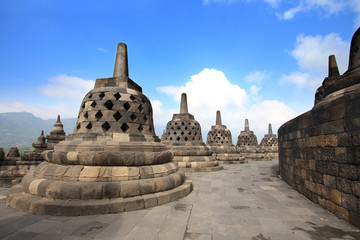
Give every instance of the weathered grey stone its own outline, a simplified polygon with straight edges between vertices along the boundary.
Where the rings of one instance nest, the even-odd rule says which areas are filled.
[[[197,171],[204,167],[197,164],[199,160],[202,161],[207,161],[207,171],[218,170],[219,163],[216,160],[212,155],[213,153],[203,142],[201,132],[201,126],[194,118],[194,116],[188,113],[187,101],[187,97],[184,92],[181,97],[180,112],[179,114],[174,114],[172,120],[167,123],[166,132],[163,136],[162,141],[174,151],[174,160],[179,164],[177,165],[185,171]],[[190,160],[195,163],[188,164]],[[200,156],[204,158],[199,158]]]

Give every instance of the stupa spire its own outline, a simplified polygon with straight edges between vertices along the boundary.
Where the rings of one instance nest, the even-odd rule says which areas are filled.
[[[338,66],[336,60],[335,55],[330,55],[329,58],[328,75],[328,77],[336,77],[340,75],[339,73]]]
[[[221,116],[221,114],[219,110],[216,112],[216,125],[222,125]]]
[[[272,131],[272,126],[270,123],[268,126],[268,133],[269,135],[274,133]]]
[[[61,122],[60,121],[60,115],[58,115],[57,118],[57,123]]]
[[[250,129],[249,128],[249,124],[248,119],[245,119],[245,126],[244,131],[249,131]]]
[[[188,113],[187,98],[187,97],[186,93],[182,93],[181,97],[180,110],[180,114]]]
[[[121,42],[121,43],[118,44],[117,49],[115,63],[113,76],[114,78],[119,77],[124,77],[122,76],[129,77],[128,68],[128,61],[127,50],[127,46],[126,44]]]

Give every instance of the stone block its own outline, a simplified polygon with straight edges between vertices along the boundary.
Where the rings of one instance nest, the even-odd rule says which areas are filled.
[[[330,200],[336,204],[339,205],[341,205],[342,197],[342,193],[339,191],[335,189],[331,189],[330,192]]]
[[[324,174],[323,177],[323,181],[325,186],[329,188],[334,188],[335,190],[336,186],[336,177]]]
[[[335,213],[335,208],[336,204],[335,204],[330,200],[326,200],[325,204],[325,208],[332,213]]]
[[[349,221],[349,211],[346,209],[340,206],[336,205],[335,204],[334,213],[334,214],[340,218],[344,219],[345,221]]]
[[[103,195],[103,183],[101,182],[84,182],[80,183],[79,181],[78,186],[79,184],[81,194],[80,194],[78,199],[87,199],[85,200],[92,199],[101,199]]]
[[[82,183],[80,182],[62,182],[61,187],[61,198],[59,199],[80,199],[82,189],[81,187]]]
[[[117,167],[112,167],[112,181],[124,181],[129,179],[129,171],[128,167],[119,167],[115,166]]]
[[[149,194],[141,196],[143,197],[144,201],[145,208],[148,208],[153,207],[158,205],[158,199],[156,195],[154,194]]]
[[[336,163],[328,163],[327,166],[327,171],[326,171],[328,175],[337,176],[338,176],[339,172],[339,165]]]
[[[121,187],[121,186],[120,182],[104,182],[103,185],[103,196],[104,198],[108,198],[113,199],[111,198],[116,198],[120,197]]]
[[[125,198],[128,197],[136,196],[140,194],[140,190],[139,181],[137,180],[133,180],[131,181],[121,181],[120,192],[120,196]]]
[[[61,199],[61,194],[62,182],[57,181],[53,181],[55,182],[52,182],[47,186],[45,194],[46,197],[52,199]]]
[[[45,197],[46,195],[46,190],[49,184],[55,181],[51,180],[46,180],[41,182],[40,182],[38,186],[37,191],[38,196]]]
[[[145,207],[144,200],[141,196],[135,196],[137,197],[125,198],[124,199],[124,209],[125,211],[129,211],[143,209]]]
[[[360,198],[360,181],[352,181],[351,183],[351,187],[352,193],[356,196]]]
[[[339,177],[337,177],[336,180],[336,187],[339,191],[350,194],[352,193],[351,188],[351,181],[347,179]]]
[[[101,167],[95,166],[84,166],[81,172],[80,171],[79,180],[82,181],[97,181],[99,176]]]
[[[124,199],[122,198],[116,198],[114,199],[109,199],[110,206],[109,207],[109,212],[112,213],[116,213],[123,212],[124,210]]]
[[[309,170],[315,171],[316,169],[316,167],[315,160],[309,160],[308,162],[308,166]]]
[[[171,201],[171,197],[169,193],[165,192],[157,192],[159,193],[155,193],[155,194],[158,199],[158,205],[160,205],[168,203]]]
[[[343,164],[339,165],[339,176],[347,179],[356,180],[358,179],[357,172],[357,166],[355,165],[346,164]]]
[[[358,212],[359,211],[358,207],[358,198],[352,195],[344,193],[342,193],[342,202],[341,206],[349,210],[354,212]]]
[[[77,181],[79,180],[80,172],[82,171],[83,167],[84,166],[71,166],[67,171],[64,176],[63,179],[65,181]]]
[[[141,180],[139,180],[140,194],[141,195],[150,194],[155,192],[156,190],[155,180],[154,182],[153,179],[148,180],[144,179]]]

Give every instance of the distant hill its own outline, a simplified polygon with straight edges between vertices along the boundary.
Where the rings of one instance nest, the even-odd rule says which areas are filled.
[[[54,117],[54,119],[44,120],[33,115],[33,114],[25,112],[10,112],[8,113],[0,113],[0,147],[7,149],[11,147],[17,147],[21,150],[28,149],[32,149],[32,143],[36,141],[42,130],[44,130],[44,134],[45,136],[49,134],[56,120]],[[75,118],[70,118],[66,119],[60,119],[64,126],[64,130],[67,135],[73,132],[77,119]]]

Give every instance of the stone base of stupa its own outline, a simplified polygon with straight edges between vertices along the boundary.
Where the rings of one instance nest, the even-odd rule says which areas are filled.
[[[199,145],[201,146],[173,146],[172,148],[174,155],[173,161],[177,163],[179,168],[186,172],[205,172],[218,171],[223,169],[223,166],[219,165],[219,163],[212,155],[212,151],[208,147]]]
[[[7,205],[15,209],[36,214],[57,215],[84,215],[114,213],[135,210],[152,207],[170,202],[186,196],[192,191],[192,185],[191,180],[186,180],[185,174],[179,170],[175,163],[171,162],[157,165],[133,167],[119,166],[89,166],[69,165],[65,166],[52,163],[44,162],[37,167],[35,171],[28,174],[24,177],[22,183],[13,187],[11,195],[10,193],[6,200]]]
[[[22,192],[22,186],[19,184],[15,186],[11,189],[12,193],[9,194],[6,200],[6,204],[11,207],[18,210],[35,214],[41,214],[61,216],[74,216],[100,214],[116,213],[154,207],[160,205],[168,203],[187,196],[192,190],[192,185],[191,180],[186,180],[183,184],[176,188],[167,191],[159,192],[152,194],[146,194],[132,197],[120,198],[92,199],[87,200],[73,199],[54,199],[42,197]]]
[[[212,149],[214,158],[216,159],[219,164],[241,164],[249,162],[244,157],[239,154],[234,146],[233,147],[229,146],[209,146],[209,147],[211,151]]]

